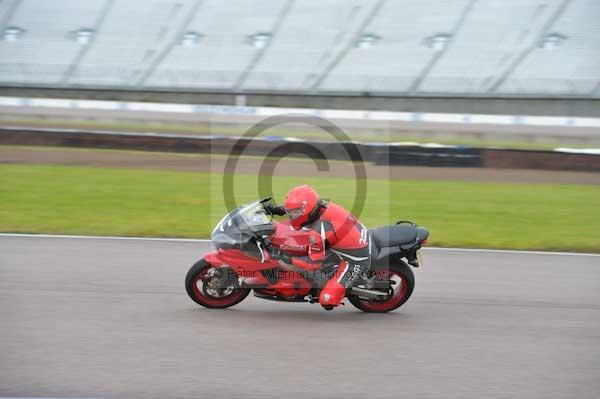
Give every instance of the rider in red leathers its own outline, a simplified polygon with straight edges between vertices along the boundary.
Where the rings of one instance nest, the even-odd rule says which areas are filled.
[[[321,201],[316,191],[308,185],[303,185],[291,189],[285,199],[284,206],[270,207],[272,213],[278,215],[287,214],[290,220],[290,225],[296,230],[304,229],[309,235],[309,241],[308,256],[291,256],[280,250],[274,250],[272,256],[281,262],[314,271],[320,270],[326,256],[332,252],[339,257],[339,264],[337,270],[324,286],[319,295],[319,303],[328,310],[340,304],[345,296],[346,290],[350,288],[357,278],[370,268],[371,262],[371,238],[367,228],[363,225],[348,211],[342,207],[330,202],[326,203]]]

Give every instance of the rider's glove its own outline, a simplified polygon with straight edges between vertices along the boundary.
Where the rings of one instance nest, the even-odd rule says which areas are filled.
[[[289,255],[287,254],[282,250],[278,248],[271,246],[270,251],[269,249],[269,254],[272,259],[284,262],[284,263],[291,264],[291,259]]]
[[[282,216],[286,214],[286,212],[284,206],[274,206],[270,204],[265,204],[265,208],[269,213],[273,215]]]

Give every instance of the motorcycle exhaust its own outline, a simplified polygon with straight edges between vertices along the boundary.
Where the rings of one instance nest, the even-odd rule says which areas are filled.
[[[386,299],[389,295],[387,292],[372,290],[356,287],[352,287],[350,291],[350,294],[359,296],[364,298],[373,299]]]

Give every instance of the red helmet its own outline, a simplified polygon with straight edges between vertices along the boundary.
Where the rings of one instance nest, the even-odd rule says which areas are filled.
[[[304,225],[308,223],[318,212],[320,205],[320,201],[319,196],[315,190],[309,185],[304,185],[293,188],[286,196],[284,206],[290,220],[290,224],[294,229],[299,230]]]

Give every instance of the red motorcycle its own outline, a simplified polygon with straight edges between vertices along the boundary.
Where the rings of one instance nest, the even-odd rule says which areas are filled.
[[[343,262],[335,253],[328,254],[320,269],[311,270],[299,268],[273,259],[269,252],[274,246],[296,257],[308,254],[308,236],[304,230],[294,230],[287,221],[273,223],[272,216],[265,205],[269,202],[268,198],[238,208],[226,215],[217,225],[212,233],[212,242],[217,251],[208,253],[188,271],[185,282],[187,293],[193,301],[207,308],[227,308],[244,300],[252,290],[255,296],[262,299],[290,302],[318,302],[320,290]],[[396,224],[369,230],[373,243],[371,269],[363,274],[346,293],[349,302],[359,309],[368,312],[388,312],[397,308],[408,300],[414,289],[414,275],[408,264],[418,267],[421,263],[418,251],[426,242],[429,231],[405,220]]]

